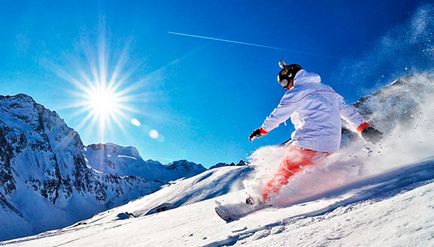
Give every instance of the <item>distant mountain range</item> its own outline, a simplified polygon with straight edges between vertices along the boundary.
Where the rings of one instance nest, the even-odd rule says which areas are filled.
[[[171,163],[164,165],[157,161],[151,160],[144,161],[135,147],[124,147],[111,143],[105,144],[91,144],[84,148],[84,154],[90,165],[96,170],[103,173],[121,176],[134,176],[146,179],[160,182],[164,184],[172,180],[194,176],[206,170],[202,165],[184,160],[175,161]]]
[[[193,176],[207,170],[201,165],[182,160],[163,165],[157,161],[150,160],[144,161],[135,147],[124,147],[114,144],[95,144],[84,146],[78,133],[66,125],[56,112],[51,111],[34,101],[30,96],[20,94],[15,96],[0,96],[0,224],[3,228],[0,234],[0,240],[24,236],[65,226],[89,217],[97,213],[125,203],[131,200],[158,190],[170,181]]]

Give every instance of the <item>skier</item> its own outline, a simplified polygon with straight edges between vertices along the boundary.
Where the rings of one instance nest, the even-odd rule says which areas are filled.
[[[320,75],[314,73],[310,73],[297,64],[286,65],[283,61],[279,61],[281,69],[278,75],[277,81],[286,91],[278,105],[265,120],[260,128],[256,129],[249,137],[250,142],[265,135],[280,125],[290,117],[295,129],[291,136],[291,140],[286,153],[279,167],[272,177],[264,184],[261,198],[256,199],[261,203],[268,203],[273,192],[277,195],[283,186],[287,184],[290,177],[309,167],[322,163],[327,156],[339,150],[341,138],[341,117],[345,120],[366,140],[373,143],[378,143],[382,138],[382,132],[370,126],[364,119],[362,115],[357,112],[355,108],[345,103],[342,96],[335,92],[331,87],[321,83]],[[245,202],[252,205],[256,200],[250,197]]]

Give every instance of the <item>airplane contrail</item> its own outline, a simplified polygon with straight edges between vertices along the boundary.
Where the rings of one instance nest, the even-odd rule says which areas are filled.
[[[279,50],[286,50],[288,49],[277,47],[264,45],[251,43],[238,41],[230,40],[226,39],[216,38],[204,36],[190,34],[175,32],[169,32],[171,31],[167,32],[170,34],[182,36],[197,38],[211,40],[215,41],[219,41],[237,44],[244,45],[259,47],[272,49]]]
[[[235,44],[251,46],[263,48],[271,49],[289,52],[301,54],[306,55],[317,56],[321,57],[338,58],[338,57],[327,55],[312,53],[289,49],[278,47],[259,44],[252,43],[233,40],[218,38],[211,37],[184,33],[168,31],[169,34],[187,37],[217,41],[231,43]]]

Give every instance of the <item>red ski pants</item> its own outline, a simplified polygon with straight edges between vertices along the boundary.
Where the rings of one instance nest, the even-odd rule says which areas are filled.
[[[263,188],[263,194],[262,192],[263,201],[268,201],[270,198],[270,194],[273,193],[277,194],[281,189],[284,186],[288,183],[289,178],[305,169],[317,164],[322,163],[325,159],[331,153],[319,152],[313,150],[305,149],[295,146],[290,146],[278,169],[274,174],[273,177],[266,182]]]

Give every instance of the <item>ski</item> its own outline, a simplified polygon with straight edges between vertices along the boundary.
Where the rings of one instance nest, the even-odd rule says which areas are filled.
[[[272,205],[266,204],[249,204],[245,202],[234,203],[230,204],[223,204],[222,202],[216,201],[215,200],[216,205],[215,210],[216,214],[227,223],[228,223],[239,220],[239,219],[259,210],[269,207],[273,206]]]

